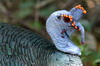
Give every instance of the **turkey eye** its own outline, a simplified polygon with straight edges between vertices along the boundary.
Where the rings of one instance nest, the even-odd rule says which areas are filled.
[[[69,17],[65,17],[63,18],[65,22],[70,22],[71,21]]]
[[[60,17],[62,16],[57,16],[58,19],[62,18]]]

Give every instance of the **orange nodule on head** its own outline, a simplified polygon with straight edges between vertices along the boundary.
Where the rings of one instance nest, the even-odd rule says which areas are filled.
[[[79,27],[75,26],[74,28],[77,29]]]
[[[72,22],[72,19],[70,19],[70,22]]]
[[[72,24],[70,25],[74,26],[76,25]]]
[[[85,9],[83,12],[85,15],[87,13]]]
[[[77,9],[80,9],[81,5],[78,5],[74,7]]]
[[[62,15],[65,17],[67,17],[67,15]]]
[[[76,23],[74,21],[71,25],[74,27]]]
[[[79,31],[82,29],[79,29],[78,25],[77,27],[75,22],[74,22],[72,22],[71,25],[73,28],[78,30]]]
[[[72,22],[74,20],[72,18],[74,17],[67,15],[61,15],[61,17],[64,17],[64,21],[67,22]]]
[[[70,16],[68,17],[71,19],[74,17]]]
[[[83,9],[85,8],[81,7],[82,10],[85,10]]]
[[[81,30],[79,29],[78,29],[79,31]]]
[[[75,6],[76,9],[80,9],[84,11],[81,13],[86,14],[87,13],[85,9],[80,5]]]

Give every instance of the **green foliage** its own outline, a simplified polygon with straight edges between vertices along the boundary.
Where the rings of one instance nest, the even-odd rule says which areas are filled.
[[[32,9],[33,3],[30,1],[26,2],[22,2],[19,6],[19,9],[15,14],[17,18],[24,18],[30,14],[32,13]]]
[[[78,35],[75,33],[71,38],[74,43],[78,45],[81,50],[82,54],[81,58],[84,63],[88,62],[92,62],[90,63],[94,66],[98,66],[97,63],[100,63],[100,50],[99,52],[97,51],[96,51],[89,49],[88,45],[87,44],[83,45],[80,44],[80,35]]]
[[[84,63],[85,62],[91,62],[93,66],[98,66],[95,64],[100,63],[100,52],[94,51],[90,49],[89,49],[87,45],[84,46],[79,46],[81,49],[82,53],[82,57],[81,57]]]
[[[92,30],[92,26],[90,25],[92,25],[89,21],[85,20],[80,20],[81,24],[83,25],[86,30],[90,32]]]
[[[31,9],[24,9],[22,10],[21,10],[16,13],[16,17],[19,18],[24,18],[33,12],[32,11]]]
[[[32,23],[29,25],[33,27],[31,28],[37,29],[35,30],[41,31],[42,27],[43,27],[41,23],[38,21]]]
[[[73,33],[73,36],[71,38],[74,43],[78,45],[80,45],[80,36],[75,33],[74,35]]]
[[[21,9],[29,8],[33,6],[33,2],[29,1],[25,2],[22,2],[19,6],[20,10]]]
[[[47,7],[45,8],[40,10],[41,17],[42,16],[47,17],[52,13],[55,11],[56,11],[56,7],[54,6],[49,6],[51,7]]]
[[[93,53],[92,51],[93,63],[91,63],[95,66],[96,66],[97,63],[100,63],[100,50],[99,52],[95,51]],[[96,55],[95,56],[95,54],[96,54]]]

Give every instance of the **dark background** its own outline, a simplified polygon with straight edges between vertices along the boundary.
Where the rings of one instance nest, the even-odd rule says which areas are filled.
[[[100,0],[0,0],[0,22],[8,23],[19,26],[32,31],[36,32],[45,38],[48,38],[46,39],[50,40],[50,38],[46,32],[45,27],[46,20],[49,16],[49,15],[55,11],[60,10],[69,10],[73,7],[79,4],[80,4],[87,10],[87,14],[83,16],[81,20],[80,21],[81,23],[84,27],[86,32],[85,43],[87,45],[82,46],[80,43],[80,33],[78,32],[74,33],[73,37],[72,35],[72,40],[80,47],[82,51],[82,55],[81,58],[84,64],[84,66],[100,66]]]

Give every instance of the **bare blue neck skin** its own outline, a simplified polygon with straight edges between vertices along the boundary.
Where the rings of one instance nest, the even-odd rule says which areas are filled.
[[[64,18],[60,18],[59,20],[58,16],[65,14],[65,15],[69,15],[73,16],[73,20],[76,21],[77,21],[81,18],[82,14],[80,13],[79,13],[79,17],[76,18],[76,14],[78,16],[77,14],[78,12],[73,9],[72,10],[68,12],[69,11],[63,10],[57,11],[51,14],[49,18],[47,19],[46,24],[46,29],[52,40],[57,49],[63,52],[74,54],[81,55],[81,50],[72,42],[70,38],[69,38],[76,29],[75,29],[71,27],[68,26],[71,26],[71,23],[65,23],[63,19]],[[80,23],[79,22],[75,22],[77,23],[76,26],[77,24],[80,28],[81,30],[82,28],[81,35],[82,35],[81,38],[84,39],[84,29]],[[61,32],[63,32],[61,31],[65,29],[66,31],[66,35],[65,33],[63,34],[64,38],[60,37],[62,36]]]

